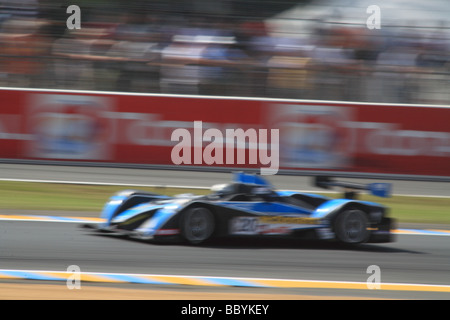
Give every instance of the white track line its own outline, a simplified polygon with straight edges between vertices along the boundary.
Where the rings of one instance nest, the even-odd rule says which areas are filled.
[[[209,190],[210,187],[191,186],[185,185],[172,185],[150,184],[119,183],[97,182],[88,181],[58,180],[32,179],[0,178],[0,181],[22,182],[41,183],[67,184],[90,185],[109,186],[132,187],[142,187],[165,188],[192,189],[205,190]],[[436,198],[450,198],[450,196],[446,196],[442,195],[441,196],[431,195],[425,195],[403,194],[393,194],[397,196],[413,197]],[[308,193],[327,193],[334,194],[339,192],[320,190],[295,190],[289,189],[289,191],[303,192]]]
[[[150,184],[142,184],[114,183],[102,182],[80,181],[74,181],[54,180],[32,179],[22,179],[4,178],[0,178],[0,181],[22,182],[41,183],[67,184],[91,185],[110,186],[135,187],[146,187],[165,188],[169,188],[192,189],[211,189],[208,187],[191,186],[181,185],[172,185]]]

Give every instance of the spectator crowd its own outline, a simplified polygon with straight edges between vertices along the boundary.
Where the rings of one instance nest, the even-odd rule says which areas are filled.
[[[327,24],[324,20],[310,30],[293,30],[288,34],[274,33],[268,24],[258,19],[238,17],[217,17],[171,13],[133,12],[107,13],[101,12],[81,21],[81,29],[68,29],[64,20],[30,14],[26,15],[0,11],[0,86],[177,94],[189,94],[235,96],[398,103],[450,104],[449,82],[450,78],[449,41],[445,27],[433,29],[416,27],[383,28],[379,30],[370,30],[364,25]]]

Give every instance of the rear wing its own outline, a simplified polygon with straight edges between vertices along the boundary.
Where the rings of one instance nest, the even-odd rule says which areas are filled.
[[[367,191],[371,194],[375,196],[382,197],[390,197],[391,193],[392,185],[389,183],[378,183],[362,184],[350,182],[337,181],[330,177],[326,176],[316,176],[314,182],[315,186],[326,189],[330,189],[334,187],[343,188],[344,190],[344,198],[353,199],[357,196],[357,190],[362,190]]]

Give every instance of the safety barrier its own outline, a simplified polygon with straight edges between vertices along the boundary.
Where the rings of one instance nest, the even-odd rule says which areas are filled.
[[[327,174],[360,178],[383,178],[413,180],[450,181],[450,106],[382,104],[276,99],[120,93],[106,92],[7,88],[0,88],[0,157],[2,162],[108,166],[215,171],[256,170],[268,166],[267,157],[277,152],[278,174],[310,175]],[[177,128],[187,135],[186,141],[172,135]],[[176,146],[185,148],[175,155],[181,156],[174,162],[174,150]],[[266,130],[266,141],[257,135]],[[225,152],[230,145],[233,151],[230,157]],[[265,152],[266,158],[253,152]],[[234,136],[228,137],[229,130],[234,130]],[[187,141],[192,143],[185,149]],[[272,135],[274,129],[279,135]]]

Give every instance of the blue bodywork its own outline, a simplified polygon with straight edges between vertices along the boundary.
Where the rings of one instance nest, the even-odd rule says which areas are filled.
[[[181,216],[188,210],[193,208],[202,207],[213,213],[215,222],[215,236],[251,235],[258,236],[273,235],[298,235],[308,230],[318,230],[312,233],[315,238],[324,239],[331,239],[335,237],[333,229],[334,218],[340,213],[351,208],[357,208],[365,213],[370,224],[370,229],[377,229],[385,219],[386,208],[378,203],[348,199],[333,199],[320,195],[295,191],[287,191],[275,190],[271,184],[260,176],[242,173],[236,173],[232,182],[218,192],[214,192],[207,196],[181,195],[172,197],[131,190],[122,191],[112,196],[105,205],[101,215],[105,221],[98,227],[103,230],[124,232],[147,239],[157,239],[182,238]],[[385,194],[387,188],[379,185],[376,189]],[[386,236],[385,227],[380,234]],[[376,236],[376,230],[371,233]],[[245,225],[250,224],[251,228]]]

